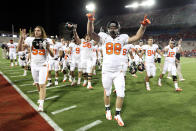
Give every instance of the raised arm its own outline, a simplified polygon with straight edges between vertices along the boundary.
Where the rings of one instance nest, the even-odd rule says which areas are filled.
[[[74,39],[75,39],[77,44],[80,44],[81,43],[81,39],[79,37],[77,33],[77,29],[76,31],[77,27],[77,25],[76,23],[73,27],[75,28],[73,29]]]
[[[88,19],[87,28],[87,33],[91,38],[97,42],[101,41],[100,40],[100,38],[98,34],[94,32],[94,22],[95,18],[94,17],[94,13],[88,13],[87,15]]]
[[[182,51],[182,46],[181,48],[182,41],[182,37],[178,42],[178,53],[181,53]]]
[[[18,44],[17,51],[22,51],[24,47],[28,47],[27,46],[25,43],[24,45],[24,41],[26,37],[26,29],[22,29],[21,32],[20,38]]]
[[[129,37],[128,42],[128,43],[132,43],[139,40],[143,35],[145,31],[147,25],[152,23],[149,21],[151,20],[147,19],[147,16],[145,16],[143,22],[142,20],[141,25],[139,29],[136,34],[137,35],[135,35],[131,37]]]

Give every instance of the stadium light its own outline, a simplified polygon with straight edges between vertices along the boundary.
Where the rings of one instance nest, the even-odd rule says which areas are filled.
[[[17,35],[13,35],[13,38],[17,38]]]
[[[139,3],[135,2],[133,4],[125,6],[125,8],[138,8],[139,7]]]
[[[147,0],[145,5],[143,6],[153,6],[155,4],[155,0]]]
[[[96,8],[94,3],[90,3],[86,5],[86,9],[91,12],[96,10],[94,9]]]
[[[134,4],[126,5],[125,8],[138,8],[139,6],[146,7],[146,6],[149,7],[154,5],[155,4],[155,0],[146,0],[140,3],[136,2],[132,3]]]

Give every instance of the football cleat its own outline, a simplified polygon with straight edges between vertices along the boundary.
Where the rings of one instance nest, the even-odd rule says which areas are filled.
[[[124,123],[120,115],[116,115],[115,117],[114,115],[114,118],[117,122],[119,126],[124,126]]]
[[[38,112],[43,112],[43,106],[39,105],[38,110]]]
[[[63,82],[66,82],[67,78],[68,77],[64,77]]]
[[[75,86],[76,84],[76,82],[74,81],[72,81],[71,86]]]
[[[110,110],[106,110],[105,114],[106,116],[107,121],[108,120],[112,120],[111,110],[110,112]]]
[[[69,79],[69,82],[72,82],[71,76]]]
[[[176,88],[176,92],[181,92],[183,90],[180,88]]]
[[[49,83],[45,86],[48,87],[52,85],[52,83]]]
[[[58,81],[55,81],[55,86],[59,85],[58,84]]]
[[[149,91],[151,90],[150,87],[146,87],[146,90]]]
[[[93,87],[91,86],[87,86],[87,89],[93,89]]]
[[[181,79],[178,81],[185,81],[185,79]]]
[[[161,88],[162,85],[160,81],[158,81],[158,86],[160,86]]]

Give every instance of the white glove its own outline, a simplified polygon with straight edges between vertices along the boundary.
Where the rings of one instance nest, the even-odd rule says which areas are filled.
[[[47,41],[45,39],[42,44],[43,48],[46,50],[47,45]]]

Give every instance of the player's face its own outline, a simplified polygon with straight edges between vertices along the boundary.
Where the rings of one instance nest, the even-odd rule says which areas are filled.
[[[139,45],[142,46],[143,44],[143,42],[139,42]]]
[[[88,43],[90,40],[90,36],[88,34],[85,38],[85,39]]]
[[[35,28],[34,33],[35,33],[35,37],[41,37],[42,33],[40,28]]]
[[[108,28],[108,32],[109,32],[111,36],[116,36],[117,32],[118,32],[118,28],[114,26],[110,26],[112,27]]]
[[[13,44],[13,41],[11,39],[10,43]]]
[[[153,39],[148,39],[148,44],[151,45],[153,44]]]
[[[174,48],[174,44],[170,42],[170,48],[174,49],[172,48]]]
[[[55,40],[53,39],[52,38],[52,43],[55,44]]]

